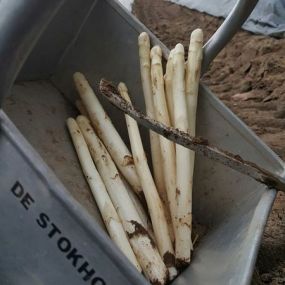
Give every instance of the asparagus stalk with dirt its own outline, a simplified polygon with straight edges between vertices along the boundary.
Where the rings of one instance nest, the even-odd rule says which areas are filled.
[[[126,180],[122,177],[123,181],[125,185],[129,195],[140,217],[141,218],[144,225],[146,227],[150,234],[152,238],[154,238],[153,233],[152,226],[147,214],[142,204],[141,199],[140,201],[136,194]],[[81,115],[83,115],[87,118],[88,118],[88,114],[81,100],[76,100],[75,104],[77,108]]]
[[[192,199],[192,177],[190,177],[190,172],[191,168],[190,163],[190,150],[180,145],[176,144],[176,214],[175,216],[177,223],[175,246],[175,252],[178,266],[184,267],[190,263],[190,259],[192,246],[191,236],[192,220],[192,213],[191,209]],[[188,130],[188,119],[185,90],[185,71],[184,48],[182,44],[177,44],[173,54],[173,71],[172,90],[174,106],[174,127],[182,131],[187,132]]]
[[[151,236],[151,238],[154,238],[153,233],[151,222],[148,217],[148,215],[145,210],[142,204],[141,199],[140,201],[136,194],[126,180],[122,177],[123,180],[129,195],[140,217],[141,218],[144,225],[147,229],[149,232]],[[77,108],[81,115],[83,115],[88,118],[88,114],[81,100],[76,100],[75,104]]]
[[[186,71],[186,99],[188,115],[188,120],[189,126],[188,133],[195,138],[196,134],[196,118],[198,98],[199,84],[200,77],[201,73],[201,67],[203,56],[203,31],[200,29],[196,29],[191,33],[188,55],[188,59]],[[194,166],[195,158],[195,152],[190,150],[191,157],[191,161],[190,165],[191,169],[190,174],[190,178],[193,179]]]
[[[140,218],[128,194],[127,190],[111,157],[102,143],[93,130],[87,118],[83,116],[78,116],[77,121],[89,147],[90,152],[101,176],[106,186],[108,192],[121,220],[124,228],[128,236],[133,249],[142,268],[144,273],[151,282],[158,280],[163,285],[167,279],[167,270],[160,256]]]
[[[151,72],[153,95],[154,102],[155,116],[156,120],[170,127],[170,120],[167,108],[167,105],[165,97],[163,75],[161,58],[162,54],[160,47],[156,46],[151,49]],[[175,238],[176,238],[175,227],[176,229],[176,221],[175,217],[176,205],[175,201],[176,191],[176,183],[175,152],[175,148],[174,143],[165,138],[166,137],[159,136],[160,140],[160,144],[162,157],[162,165],[165,181],[167,196],[172,222],[173,229]]]
[[[150,41],[149,37],[147,33],[144,32],[139,35],[138,39],[140,66],[141,79],[145,102],[147,115],[152,118],[155,118],[155,114],[153,98],[152,89],[151,75],[150,68],[151,70],[150,55]],[[159,135],[152,131],[150,131],[150,140],[151,154],[155,183],[161,199],[164,205],[164,209],[169,227],[172,242],[174,242],[174,237],[173,228],[171,220],[168,202],[163,171],[162,166],[162,156],[161,152]]]
[[[100,211],[105,224],[109,234],[111,238],[120,249],[127,257],[134,266],[141,272],[141,268],[133,251],[131,247],[127,237],[117,213],[107,192],[104,184],[99,174],[96,169],[89,152],[88,147],[85,141],[78,125],[74,119],[70,118],[67,121],[67,125],[74,145],[85,177],[87,181]]]
[[[132,188],[142,199],[142,190],[136,170],[134,165],[133,158],[130,152],[112,123],[111,120],[106,113],[88,82],[82,73],[76,72],[73,77],[77,89],[84,105],[87,111],[92,124],[94,127],[98,135],[108,150],[117,166],[123,175],[132,187]]]
[[[142,203],[134,192],[131,188],[129,184],[127,183],[123,177],[122,178],[122,179],[127,190],[130,198],[132,201],[139,215],[145,228],[146,228],[150,235],[153,240],[155,241],[155,239],[151,222],[147,213]]]
[[[164,212],[163,205],[159,196],[147,162],[137,123],[130,117],[126,115],[126,119],[130,142],[136,168],[139,176],[146,200],[152,223],[159,251],[169,271],[170,279],[173,279],[177,274],[175,266],[175,261],[174,252],[171,240],[168,229],[168,225],[165,216]],[[130,103],[131,103],[126,85],[123,83],[119,83],[118,90],[121,96]]]
[[[198,95],[200,75],[201,73],[201,66],[203,55],[203,32],[201,29],[197,29],[192,32],[190,40],[188,55],[188,59],[186,71],[186,98],[188,115],[189,129],[189,134],[195,137],[196,129],[196,116]]]

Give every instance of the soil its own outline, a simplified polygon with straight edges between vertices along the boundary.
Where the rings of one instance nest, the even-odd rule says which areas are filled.
[[[285,47],[285,39],[277,39],[265,36],[253,34],[240,30],[231,41],[213,62],[208,72],[203,76],[202,81],[235,113],[249,126],[284,160],[285,156]],[[196,28],[203,28],[205,40],[209,39],[219,26],[223,20],[162,0],[136,0],[133,5],[133,12],[170,50],[180,41],[187,49],[190,32]],[[271,212],[263,238],[253,278],[252,284],[285,284],[285,195],[279,193]]]

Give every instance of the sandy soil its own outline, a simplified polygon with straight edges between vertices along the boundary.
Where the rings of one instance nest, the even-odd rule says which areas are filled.
[[[285,41],[258,35],[254,35],[244,31],[240,31],[214,61],[209,70],[202,79],[218,97],[257,133],[281,158],[285,159]],[[176,43],[181,42],[187,47],[190,32],[197,27],[204,29],[206,41],[212,35],[223,20],[191,10],[163,0],[136,0],[133,6],[133,13],[169,47],[173,48]],[[285,195],[279,194],[276,200],[265,231],[257,262],[256,268],[252,284],[285,284]]]

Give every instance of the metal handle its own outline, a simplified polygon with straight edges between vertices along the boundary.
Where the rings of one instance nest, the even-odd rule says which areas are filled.
[[[17,0],[2,0],[0,3],[0,28],[1,26],[0,40],[0,107],[5,95],[9,93],[12,86],[21,68],[44,29],[59,9],[65,0],[46,0],[48,1],[30,0],[21,1]]]
[[[213,60],[231,39],[242,25],[252,12],[258,1],[259,0],[238,0],[234,7],[228,16],[220,27],[208,41],[204,46],[204,56],[202,66],[202,74],[206,72],[210,64]]]

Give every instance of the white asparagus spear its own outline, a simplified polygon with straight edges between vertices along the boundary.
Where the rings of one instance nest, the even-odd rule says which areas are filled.
[[[88,113],[84,105],[81,100],[77,100],[76,99],[75,104],[80,114],[85,116],[88,117]]]
[[[151,235],[151,238],[155,239],[153,233],[151,222],[148,217],[147,213],[146,213],[144,208],[141,202],[135,193],[131,188],[131,187],[123,177],[122,178],[125,185],[129,195],[143,223],[143,224]],[[83,115],[88,118],[88,114],[81,100],[76,100],[75,104],[77,108],[81,115]]]
[[[196,129],[196,115],[198,94],[200,74],[201,72],[201,66],[203,54],[203,32],[201,29],[197,29],[192,32],[190,40],[188,55],[187,71],[186,75],[186,96],[187,106],[189,125],[189,134],[195,137]]]
[[[145,102],[147,115],[152,118],[155,118],[155,113],[153,100],[150,67],[150,41],[149,37],[147,33],[144,32],[139,35],[138,40],[139,51],[140,65],[141,79]],[[159,195],[162,200],[166,217],[168,223],[169,231],[172,242],[174,242],[174,238],[173,227],[171,219],[169,207],[166,190],[165,183],[163,172],[162,163],[162,158],[160,146],[159,135],[152,131],[150,131],[150,141],[152,162],[155,182]]]
[[[155,118],[153,102],[150,72],[150,42],[149,37],[147,33],[144,32],[139,35],[138,39],[139,51],[140,65],[141,79],[144,96],[146,108],[146,112],[149,117]],[[161,197],[165,196],[165,188],[162,168],[161,167],[161,154],[159,140],[159,136],[154,132],[150,131],[150,138],[151,154],[155,180],[157,188]]]
[[[111,157],[102,143],[93,130],[87,118],[83,116],[78,116],[77,121],[89,147],[90,152],[101,176],[104,182],[108,192],[116,209],[126,231],[133,249],[144,272],[151,282],[158,280],[162,284],[166,283],[167,275],[167,270],[157,250],[143,224],[127,192],[126,188],[114,163]]]
[[[190,259],[192,246],[191,236],[192,218],[191,203],[192,205],[192,179],[190,176],[190,150],[180,145],[176,144],[176,197],[177,204],[176,213],[176,218],[178,223],[177,234],[175,242],[175,252],[177,260],[177,264],[182,267],[183,267],[190,263]],[[188,131],[188,118],[185,91],[185,71],[184,48],[182,44],[177,44],[174,51],[173,58],[173,79],[172,83],[173,89],[172,91],[174,104],[174,115],[175,123],[174,127],[186,132]]]
[[[143,207],[141,202],[135,193],[125,179],[122,176],[123,181],[125,185],[129,195],[143,223],[143,224],[151,235],[151,238],[155,239],[153,233],[153,231],[151,223],[146,212],[145,211],[144,207]],[[88,118],[88,114],[81,100],[76,100],[75,104],[80,114]]]
[[[190,135],[195,136],[196,134],[196,124],[197,102],[198,98],[199,82],[201,71],[201,67],[203,55],[203,31],[200,29],[195,29],[191,34],[188,55],[188,60],[186,70],[186,87],[185,85],[186,93],[186,100],[188,116],[188,131]],[[192,197],[193,177],[195,158],[195,152],[190,151],[190,164],[191,194],[191,213],[192,211]],[[191,249],[193,251],[193,245]]]
[[[138,176],[136,172],[134,164],[133,159],[130,152],[112,123],[111,120],[106,113],[88,82],[82,73],[76,72],[73,77],[77,89],[84,105],[87,110],[90,120],[98,135],[108,150],[117,166],[123,175],[132,187],[133,190],[138,194],[141,199],[142,196],[142,190]]]
[[[154,46],[151,51],[151,73],[153,94],[154,104],[155,110],[156,120],[169,126],[170,124],[170,120],[167,108],[167,105],[165,97],[162,64],[161,60],[162,54],[161,50],[159,46]],[[159,136],[160,140],[160,144],[162,156],[162,164],[164,175],[167,194],[173,227],[175,237],[176,239],[175,227],[176,229],[176,221],[175,217],[176,209],[176,178],[175,155],[175,148],[174,143],[163,137]]]
[[[168,60],[166,66],[166,71],[164,76],[165,86],[165,91],[167,104],[169,115],[171,126],[174,126],[174,105],[172,93],[172,86],[173,66],[173,55],[174,49],[172,49],[169,54]]]
[[[169,271],[170,279],[173,279],[177,274],[175,266],[175,261],[174,252],[168,229],[168,227],[164,212],[163,205],[159,196],[152,176],[148,165],[140,135],[138,126],[136,121],[127,115],[125,115],[127,124],[131,147],[134,158],[135,165],[139,176],[146,200],[151,219],[153,226],[154,232],[159,250]],[[123,83],[118,84],[118,90],[121,96],[126,100],[131,103],[126,85]]]
[[[129,195],[145,227],[149,233],[152,239],[155,240],[155,239],[151,222],[143,206],[141,201],[128,183],[125,179],[124,177],[121,177],[125,185]],[[76,100],[75,104],[77,108],[81,115],[83,115],[88,118],[88,114],[81,100]],[[154,131],[153,134],[155,134]],[[159,139],[158,142],[159,144]]]
[[[70,118],[67,121],[67,125],[81,165],[84,175],[87,181],[100,211],[105,224],[109,234],[111,238],[120,249],[127,257],[130,261],[140,272],[142,271],[140,266],[135,255],[134,254],[127,237],[120,220],[109,196],[107,192],[104,184],[93,162],[86,143],[80,130],[79,127],[74,119]]]

